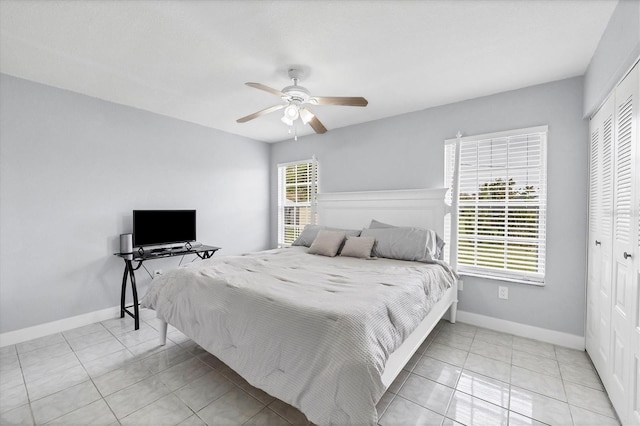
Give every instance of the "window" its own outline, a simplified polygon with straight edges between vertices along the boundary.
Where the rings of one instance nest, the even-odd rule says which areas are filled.
[[[306,224],[316,224],[316,198],[318,183],[317,161],[313,158],[305,161],[278,165],[278,246],[288,246],[299,236]]]
[[[457,232],[450,237],[455,242],[458,271],[462,274],[534,283],[543,283],[545,271],[546,189],[546,146],[547,126],[446,140],[445,155],[445,181],[450,185],[452,206],[457,214]]]

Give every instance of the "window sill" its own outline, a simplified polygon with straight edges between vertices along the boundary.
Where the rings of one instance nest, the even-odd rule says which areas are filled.
[[[515,283],[530,285],[538,287],[544,287],[545,285],[544,281],[541,282],[528,279],[521,279],[503,276],[498,276],[494,275],[471,272],[463,271],[459,271],[458,274],[462,277],[475,277],[499,281]]]

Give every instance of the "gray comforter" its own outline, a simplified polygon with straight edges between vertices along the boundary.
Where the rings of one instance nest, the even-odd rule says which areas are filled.
[[[380,379],[388,357],[416,327],[453,282],[453,275],[443,265],[381,259],[369,260],[341,257],[331,258],[307,254],[305,247],[291,247],[237,256],[217,257],[193,263],[155,278],[142,304],[156,310],[159,316],[185,333],[205,349],[218,357],[255,386],[303,411],[312,422],[319,424],[376,424],[377,418],[375,405],[385,390]]]

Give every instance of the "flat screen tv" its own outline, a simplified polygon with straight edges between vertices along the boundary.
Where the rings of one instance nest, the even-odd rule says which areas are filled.
[[[196,210],[133,210],[133,246],[137,247],[150,246],[158,246],[196,241]]]

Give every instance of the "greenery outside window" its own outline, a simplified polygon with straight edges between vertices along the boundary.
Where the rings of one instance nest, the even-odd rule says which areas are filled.
[[[317,223],[316,204],[317,206],[318,170],[316,158],[303,161],[278,165],[278,247],[289,246],[301,233],[305,225]]]
[[[451,201],[457,215],[457,224],[455,236],[456,258],[458,272],[464,275],[471,275],[538,284],[544,283],[546,246],[546,154],[547,126],[459,138],[446,141],[445,152],[445,180],[451,189]]]

